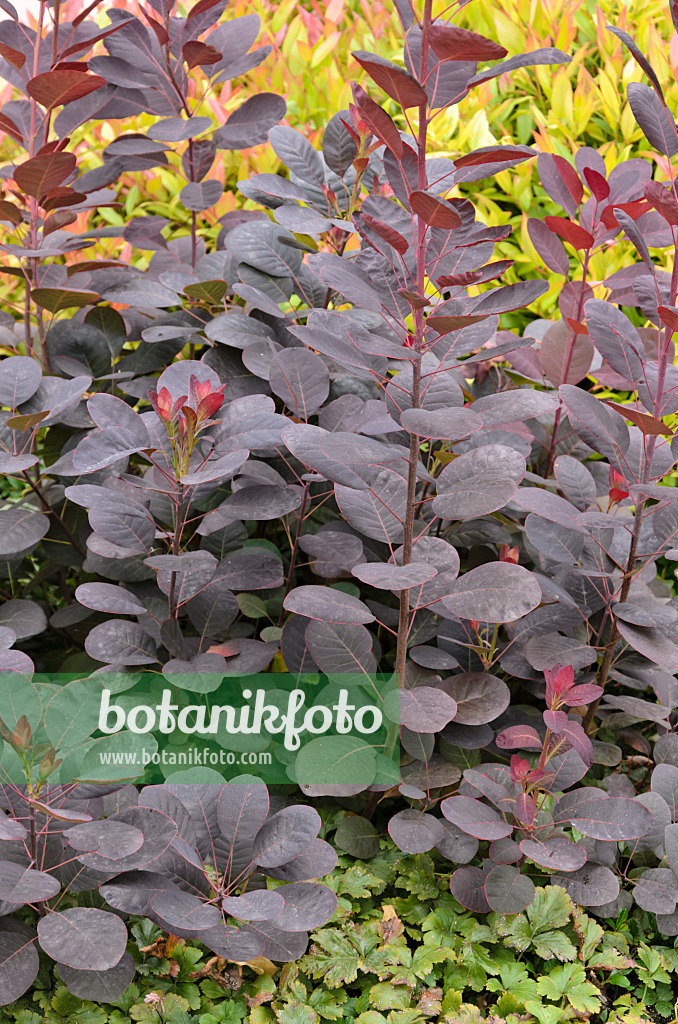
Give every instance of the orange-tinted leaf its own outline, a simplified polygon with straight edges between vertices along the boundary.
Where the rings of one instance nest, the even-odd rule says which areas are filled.
[[[450,24],[446,25],[432,25],[429,31],[430,44],[436,55],[442,61],[484,61],[504,58],[508,52],[503,46],[474,32],[460,28]]]
[[[7,222],[14,224],[15,226],[21,223],[23,219],[20,212],[14,204],[0,199],[0,221]]]
[[[98,76],[71,70],[51,71],[39,75],[29,81],[26,88],[29,95],[43,106],[48,109],[67,104],[83,97],[101,88],[106,85],[106,80]]]
[[[364,51],[356,51],[351,54],[377,85],[381,88],[404,109],[425,104],[428,100],[424,89],[414,77],[400,67],[385,59]]]
[[[640,412],[633,408],[620,405],[611,401],[605,403],[640,429],[644,434],[648,435],[673,437],[674,431],[660,420],[648,414]]]
[[[425,320],[426,326],[432,327],[435,331],[441,335],[466,327],[485,319],[485,316],[464,315],[451,315],[449,316],[430,316]]]
[[[23,140],[21,133],[15,123],[5,114],[0,112],[0,130],[6,132],[12,139],[22,145]]]
[[[362,219],[367,226],[371,229],[398,252],[404,254],[409,247],[407,240],[396,230],[368,214],[362,214]]]
[[[70,224],[74,223],[77,219],[77,215],[67,210],[58,210],[47,218],[44,224],[43,231],[43,237]]]
[[[460,226],[461,220],[458,214],[451,204],[441,198],[422,191],[417,190],[410,194],[410,204],[413,212],[422,218],[430,227],[450,230]]]
[[[66,270],[69,277],[78,273],[86,273],[90,271],[114,267],[124,267],[129,265],[125,263],[117,260],[87,260],[80,262],[67,265]]]
[[[594,245],[594,240],[591,234],[579,225],[566,218],[553,216],[546,216],[544,221],[549,230],[560,237],[577,249],[589,249]]]
[[[2,42],[0,42],[0,55],[10,63],[18,70],[21,70],[26,61],[26,57],[22,52],[17,50]]]
[[[589,333],[586,326],[582,323],[573,318],[568,317],[567,322],[575,334],[580,334],[585,335]]]
[[[50,415],[49,410],[36,413],[23,414],[12,417],[6,421],[6,425],[12,429],[23,430],[29,429],[39,424],[45,418]]]
[[[53,313],[66,309],[90,305],[98,301],[100,297],[98,293],[81,290],[45,287],[34,289],[31,294],[37,304]]]
[[[182,49],[182,55],[190,70],[197,66],[217,64],[222,58],[222,54],[215,48],[197,40],[193,40],[185,43]]]
[[[46,212],[78,204],[84,202],[87,198],[86,194],[78,192],[71,188],[61,186],[53,190],[43,197],[41,205]]]
[[[51,153],[24,162],[16,166],[13,173],[15,182],[23,192],[35,198],[39,198],[45,195],[61,184],[76,168],[76,157],[70,153]]]

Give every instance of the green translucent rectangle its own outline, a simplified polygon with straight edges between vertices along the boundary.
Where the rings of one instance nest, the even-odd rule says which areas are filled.
[[[43,675],[31,679],[13,672],[0,677],[0,718],[3,722],[2,781],[47,780],[47,773],[56,758],[58,763],[48,776],[49,785],[82,782],[155,784],[159,783],[220,782],[252,776],[268,784],[299,783],[311,795],[330,786],[354,787],[356,792],[371,786],[389,788],[400,783],[398,728],[384,713],[384,695],[396,685],[391,675],[296,676],[289,673],[265,673],[244,677],[226,677],[188,673],[167,678],[158,673],[102,673],[86,677]]]

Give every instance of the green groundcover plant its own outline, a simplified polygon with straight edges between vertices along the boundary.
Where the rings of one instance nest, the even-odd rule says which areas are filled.
[[[3,1009],[2,1024],[57,1024],[71,1020],[101,1024],[240,1024],[317,1024],[344,1019],[361,1024],[421,1024],[434,1019],[446,1024],[469,1024],[486,1019],[496,1024],[517,1024],[526,1020],[549,1024],[587,1018],[623,1024],[673,1017],[678,952],[670,943],[658,941],[650,918],[608,920],[606,929],[576,906],[559,886],[539,887],[534,903],[525,914],[481,916],[466,912],[450,894],[440,896],[445,865],[440,855],[402,855],[391,841],[384,841],[369,862],[345,855],[325,881],[339,902],[331,921],[312,933],[309,954],[281,968],[262,955],[243,966],[214,955],[202,942],[169,937],[146,918],[131,917],[128,955],[136,966],[136,978],[119,997],[89,1000],[65,988],[59,975],[43,967],[30,993]],[[323,827],[328,835],[352,820],[345,812],[323,811]]]
[[[678,330],[678,205],[673,168],[678,132],[656,73],[629,35],[613,27],[648,79],[628,87],[634,117],[658,158],[626,161],[609,174],[595,149],[579,148],[573,163],[522,145],[490,145],[453,160],[428,152],[434,119],[481,84],[521,68],[568,63],[555,47],[512,56],[499,43],[454,24],[449,12],[399,0],[403,63],[357,51],[369,88],[353,84],[353,103],[329,117],[319,150],[282,120],[285,102],[271,93],[251,97],[219,128],[196,110],[194,68],[212,90],[266,58],[251,17],[221,22],[226,0],[200,0],[183,16],[171,0],[152,0],[135,14],[113,7],[103,28],[90,9],[65,23],[58,2],[40,1],[37,33],[1,0],[0,73],[17,93],[0,110],[0,126],[24,151],[2,171],[3,255],[24,291],[24,310],[2,313],[0,468],[6,476],[0,521],[3,760],[24,773],[2,785],[0,835],[0,998],[11,1003],[37,976],[41,948],[75,998],[122,997],[136,970],[123,915],[140,915],[181,940],[198,939],[224,960],[293,962],[335,910],[334,895],[320,880],[335,864],[311,801],[332,798],[353,814],[336,832],[339,849],[389,836],[405,856],[445,858],[452,898],[516,943],[548,909],[594,950],[605,940],[579,906],[606,920],[648,921],[665,938],[678,934],[678,740],[675,734],[678,602],[671,582],[678,524],[674,489],[662,483],[678,456],[670,420],[678,410],[673,334]],[[140,792],[120,780],[94,790],[86,773],[67,777],[70,736],[51,735],[45,706],[63,715],[113,685],[122,693],[141,669],[171,687],[204,694],[207,678],[261,674],[271,667],[323,685],[342,676],[365,688],[377,671],[391,676],[382,711],[390,726],[380,751],[340,740],[325,748],[311,782],[286,764],[289,792],[272,796],[251,777],[212,787],[200,772]],[[542,186],[564,215],[529,220],[530,239],[550,270],[561,277],[558,321],[531,320],[521,336],[503,320],[547,291],[545,279],[499,284],[511,261],[491,259],[508,230],[477,219],[472,199],[485,180],[535,157]],[[123,239],[153,254],[147,269],[83,255],[103,231],[68,232],[81,212],[115,202],[119,174],[167,165],[169,151],[179,154],[189,233],[158,217],[131,217]],[[206,177],[219,149],[242,149],[267,138],[289,174],[256,174],[238,185],[249,207],[227,215],[211,252],[200,235],[200,215],[218,201],[221,185]],[[597,1013],[583,955],[523,988],[525,1011],[548,1023],[564,1010]],[[81,175],[69,135],[83,123],[144,112],[159,118],[144,132],[124,133],[107,146],[102,165]],[[638,262],[601,282],[590,279],[591,255],[622,238],[636,247]],[[377,981],[409,1001],[375,1010],[412,1011],[413,959]],[[385,771],[399,741],[404,751],[401,779]],[[95,752],[102,738],[80,724],[79,745]],[[332,955],[330,929],[306,965]],[[651,969],[662,984],[672,963],[670,950]],[[670,251],[671,273],[655,265],[655,251]],[[617,389],[619,402],[597,398],[600,387]]]

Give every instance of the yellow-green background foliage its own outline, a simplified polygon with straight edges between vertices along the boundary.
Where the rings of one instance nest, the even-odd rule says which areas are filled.
[[[458,14],[457,23],[501,41],[512,54],[553,44],[573,57],[567,66],[526,68],[484,84],[462,103],[434,119],[431,136],[438,154],[453,156],[487,144],[518,142],[571,158],[580,145],[594,146],[604,156],[608,169],[631,156],[652,156],[625,99],[627,83],[642,80],[642,72],[605,25],[610,22],[633,34],[668,89],[669,105],[677,109],[678,37],[674,37],[666,0],[601,0],[473,0]],[[202,108],[220,123],[253,92],[275,91],[287,98],[287,121],[319,146],[324,124],[334,112],[350,102],[350,80],[363,80],[363,73],[350,54],[355,49],[372,50],[399,62],[402,58],[402,36],[394,4],[386,0],[232,0],[225,19],[256,13],[262,18],[259,42],[274,47],[267,60],[247,75],[221,87],[202,100]],[[491,224],[511,223],[515,233],[498,247],[503,257],[516,260],[507,280],[536,276],[553,276],[553,285],[533,311],[543,316],[553,315],[561,279],[549,273],[532,246],[526,228],[527,217],[558,212],[539,186],[534,160],[490,179],[468,186],[481,217]],[[177,159],[170,157],[170,167],[123,175],[119,189],[120,206],[99,210],[93,222],[122,224],[133,215],[156,214],[168,217],[180,232],[190,221],[177,199],[183,182],[176,170]],[[221,153],[209,175],[223,182],[225,191],[216,208],[201,216],[201,233],[215,237],[218,217],[245,204],[237,191],[237,181],[252,174],[280,170],[271,147],[263,145],[245,151]],[[141,131],[154,120],[146,115],[139,118],[95,123],[79,129],[76,138],[85,171],[99,164],[98,153],[123,131]],[[623,241],[592,257],[592,281],[600,281],[635,258]],[[118,256],[144,265],[145,258],[111,238],[97,242],[97,256]],[[17,279],[5,278],[0,288],[0,297],[10,302]],[[12,160],[14,144],[7,138],[0,140],[0,159]],[[82,0],[68,0],[65,11],[71,17],[83,7]],[[114,6],[135,9],[134,0],[115,0]],[[11,97],[8,85],[0,93],[0,102]],[[72,230],[85,229],[87,213]]]

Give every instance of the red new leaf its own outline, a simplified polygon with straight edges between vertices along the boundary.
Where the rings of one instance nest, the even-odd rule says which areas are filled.
[[[448,202],[441,198],[422,191],[417,190],[410,194],[410,204],[413,212],[422,218],[431,228],[453,229],[460,226],[461,220],[455,209]]]
[[[582,200],[584,191],[583,185],[575,168],[568,160],[561,156],[553,154],[552,159],[575,205],[578,206]]]
[[[106,85],[106,81],[99,76],[68,70],[56,70],[41,74],[30,80],[27,85],[27,91],[32,98],[48,109],[67,104],[79,99],[101,88]]]
[[[577,249],[589,249],[594,245],[594,240],[591,234],[579,225],[565,218],[553,216],[548,216],[544,219],[546,225],[550,231],[557,235]]]
[[[362,219],[367,227],[371,229],[398,252],[404,254],[409,247],[407,240],[396,230],[368,214],[362,214]]]
[[[355,51],[352,55],[378,86],[405,109],[426,104],[427,100],[426,92],[413,76],[389,61],[364,51]]]
[[[359,84],[352,82],[353,99],[361,118],[365,124],[379,140],[391,150],[398,160],[402,157],[404,150],[403,144],[397,127],[390,116],[375,102]]]
[[[614,206],[609,205],[604,208],[601,214],[601,219],[604,225],[610,230],[620,227],[614,211],[618,209],[623,212],[628,214],[633,220],[637,220],[641,215],[647,212],[651,208],[648,202],[644,199],[639,199],[631,202],[618,204]]]
[[[648,435],[673,437],[674,433],[672,429],[662,422],[661,420],[632,408],[620,405],[609,400],[606,404],[619,413],[639,428],[644,434]]]
[[[671,306],[659,305],[658,310],[660,320],[674,332],[678,331],[678,308]]]
[[[586,167],[583,171],[583,175],[590,190],[595,199],[599,202],[606,200],[610,194],[610,187],[604,176],[592,168]]]
[[[484,148],[454,159],[455,168],[460,169],[471,166],[479,166],[491,163],[498,163],[528,158],[537,154],[527,146],[521,147],[506,145],[498,145]]]
[[[35,198],[40,198],[50,192],[62,183],[74,170],[76,166],[76,159],[73,154],[60,152],[45,155],[26,161],[16,166],[13,173],[15,182],[23,192]]]
[[[190,22],[193,18],[209,10],[218,4],[221,0],[201,0],[192,8],[187,17],[187,22]]]
[[[503,46],[477,33],[450,25],[433,25],[429,32],[429,38],[432,49],[441,61],[484,61],[504,58],[508,52]]]

